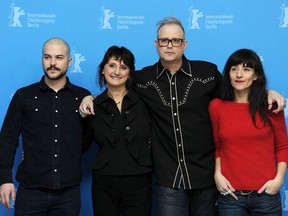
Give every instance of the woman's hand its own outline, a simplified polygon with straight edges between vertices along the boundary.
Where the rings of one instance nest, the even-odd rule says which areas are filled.
[[[287,168],[287,164],[284,162],[279,162],[277,165],[277,173],[274,179],[270,180],[267,181],[258,191],[259,194],[263,193],[264,191],[267,193],[272,195],[278,193],[284,181],[285,171],[286,173]]]
[[[263,193],[264,191],[268,194],[269,194],[273,195],[278,193],[281,187],[283,182],[281,182],[281,181],[277,179],[272,179],[274,180],[270,180],[265,183],[258,191],[259,194]]]
[[[223,195],[230,195],[236,200],[238,200],[238,198],[234,192],[235,192],[235,190],[228,180],[223,176],[221,172],[217,172],[216,170],[214,177],[216,185],[217,188],[219,192]]]
[[[88,95],[83,98],[81,103],[79,107],[79,113],[82,118],[84,118],[89,115],[95,115],[93,105],[93,101],[95,98],[94,96],[90,95]]]

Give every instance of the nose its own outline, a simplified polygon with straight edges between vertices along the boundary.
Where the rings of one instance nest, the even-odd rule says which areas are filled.
[[[167,46],[168,47],[170,48],[173,47],[172,42],[172,40],[169,40]]]
[[[51,58],[51,60],[50,64],[54,66],[56,65],[56,59],[55,58]]]
[[[117,75],[121,74],[120,73],[120,67],[116,67],[114,73]]]
[[[237,77],[242,77],[243,75],[243,71],[240,69],[239,69],[236,74]]]

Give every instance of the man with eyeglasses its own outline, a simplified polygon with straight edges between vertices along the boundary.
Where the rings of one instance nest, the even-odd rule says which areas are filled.
[[[137,75],[136,90],[144,101],[148,104],[151,112],[153,122],[152,135],[152,149],[154,173],[156,178],[156,184],[158,211],[158,216],[186,216],[191,215],[195,216],[202,215],[212,216],[217,215],[217,209],[216,205],[217,195],[217,190],[214,184],[214,147],[213,136],[208,111],[208,105],[212,98],[215,98],[216,88],[221,76],[215,65],[211,63],[202,61],[190,61],[185,57],[184,52],[187,45],[184,28],[179,20],[172,17],[168,17],[158,23],[157,37],[155,43],[160,59],[156,64],[144,68]]]
[[[141,71],[136,73],[136,90],[142,100],[146,103],[150,110],[152,119],[152,131],[151,140],[153,163],[153,169],[156,180],[157,202],[158,216],[211,216],[218,215],[216,203],[217,199],[217,190],[214,183],[214,144],[212,130],[208,110],[209,102],[216,97],[217,86],[222,76],[215,65],[209,62],[188,60],[184,55],[184,51],[187,45],[184,28],[179,20],[173,17],[169,17],[162,20],[158,23],[157,37],[155,44],[160,58],[158,62],[151,66],[145,67]],[[80,110],[83,116],[94,114],[93,105],[91,101],[92,97],[88,96],[80,105]],[[269,93],[271,97],[275,98],[278,104],[281,104],[283,97],[274,91],[273,94]],[[283,109],[282,105],[276,111]],[[269,99],[270,102],[274,99]]]
[[[212,130],[208,110],[209,102],[216,97],[217,86],[222,76],[218,70],[216,65],[205,61],[192,61],[187,59],[183,53],[188,43],[185,39],[185,31],[180,21],[177,18],[169,17],[158,22],[157,37],[155,43],[160,59],[156,64],[144,68],[136,75],[136,90],[141,97],[150,109],[152,120],[152,146],[153,168],[156,179],[156,184],[158,211],[158,216],[211,216],[218,215],[216,202],[218,193],[214,183],[214,150],[215,150]],[[278,102],[281,104],[282,96]]]

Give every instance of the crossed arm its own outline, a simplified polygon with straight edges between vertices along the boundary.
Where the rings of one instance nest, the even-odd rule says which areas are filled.
[[[275,113],[275,114],[283,110],[286,106],[286,99],[276,91],[274,90],[268,90],[268,101],[267,101],[269,106],[268,107],[269,110],[272,109],[272,104],[275,103],[277,104],[277,108],[272,112]],[[93,107],[93,101],[96,97],[97,96],[90,95],[85,97],[84,97],[79,107],[79,112],[81,116],[81,117],[85,117],[89,115],[95,115]]]

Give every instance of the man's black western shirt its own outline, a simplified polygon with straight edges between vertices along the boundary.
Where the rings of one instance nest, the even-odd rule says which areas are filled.
[[[26,87],[17,90],[12,99],[5,118],[3,124],[0,136],[0,185],[4,183],[12,183],[12,169],[14,162],[15,153],[19,143],[19,136],[22,135],[22,139],[24,154],[24,158],[18,168],[16,178],[22,185],[32,188],[37,188],[58,189],[79,184],[81,180],[81,155],[82,133],[82,120],[77,111],[83,97],[90,94],[88,90],[74,85],[70,83],[68,77],[65,87],[57,92],[49,88],[44,81],[44,76],[41,81]]]
[[[153,167],[157,182],[167,187],[190,189],[195,189],[208,187],[214,185],[214,143],[212,129],[209,116],[208,109],[209,102],[216,96],[216,90],[221,77],[220,73],[215,65],[211,63],[202,61],[188,61],[183,55],[183,65],[173,76],[168,69],[163,68],[160,61],[154,65],[146,67],[136,73],[136,90],[150,109],[152,120],[152,149]]]

